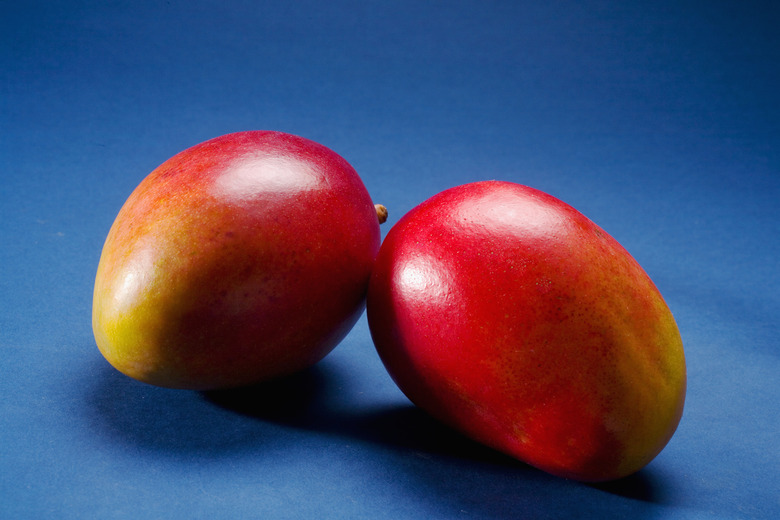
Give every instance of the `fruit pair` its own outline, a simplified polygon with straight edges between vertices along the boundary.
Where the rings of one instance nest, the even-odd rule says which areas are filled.
[[[301,370],[325,357],[351,329],[367,302],[369,327],[379,355],[399,388],[419,407],[476,440],[551,473],[584,481],[608,480],[631,474],[647,464],[666,445],[680,420],[685,393],[685,363],[680,336],[671,313],[647,274],[616,241],[572,207],[537,190],[507,182],[479,182],[445,190],[409,212],[391,229],[380,249],[379,224],[384,208],[375,207],[356,171],[336,153],[309,140],[277,132],[241,132],[210,140],[178,154],[153,171],[129,197],[108,234],[99,265],[94,292],[93,327],[100,351],[117,369],[144,382],[179,388],[204,389],[247,385]]]

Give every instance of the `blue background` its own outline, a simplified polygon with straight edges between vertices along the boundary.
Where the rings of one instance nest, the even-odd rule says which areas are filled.
[[[100,1],[0,1],[0,518],[149,518],[777,518],[780,514],[780,275],[780,9],[777,2],[551,0],[545,2],[517,1]],[[641,263],[660,288],[677,319],[687,351],[689,387],[684,418],[668,447],[638,475],[609,485],[589,486],[552,477],[482,448],[441,427],[411,406],[389,379],[375,354],[364,317],[339,347],[317,367],[290,380],[247,391],[210,394],[160,389],[132,381],[108,367],[95,346],[90,323],[92,285],[103,240],[122,202],[147,173],[176,152],[219,134],[248,129],[274,129],[305,136],[336,150],[356,167],[374,198],[391,210],[384,234],[407,210],[445,188],[474,180],[505,179],[542,189],[572,204],[616,237]]]

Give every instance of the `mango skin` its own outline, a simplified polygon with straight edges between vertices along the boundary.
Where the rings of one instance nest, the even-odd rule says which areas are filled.
[[[201,143],[172,157],[147,176],[128,198],[110,229],[103,248],[95,280],[92,323],[97,346],[108,361],[126,375],[156,386],[202,390],[249,385],[295,372],[317,363],[345,337],[364,309],[367,284],[380,241],[378,217],[367,190],[355,170],[338,154],[312,141],[281,132],[251,131],[229,134]]]
[[[379,355],[392,378],[413,403],[471,438],[554,475],[587,482],[607,481],[630,475],[649,463],[668,443],[681,419],[686,391],[686,369],[682,341],[673,316],[653,282],[630,254],[603,230],[572,207],[538,190],[508,182],[486,181],[450,188],[409,211],[390,231],[380,249],[369,287],[367,310],[371,333]]]

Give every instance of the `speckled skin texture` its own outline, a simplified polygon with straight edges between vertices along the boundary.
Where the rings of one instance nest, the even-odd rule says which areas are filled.
[[[367,282],[380,242],[379,225],[374,205],[356,171],[338,154],[312,141],[279,132],[252,131],[230,134],[201,143],[169,159],[142,181],[123,206],[109,232],[98,267],[94,291],[93,328],[98,347],[109,362],[125,374],[148,383],[174,388],[207,389],[241,386],[292,373],[320,361],[346,335],[364,309]]]
[[[629,475],[649,463],[669,441],[681,419],[686,387],[686,370],[681,338],[671,312],[647,274],[615,240],[579,212],[555,198],[534,189],[507,182],[487,181],[452,188],[435,196],[409,212],[390,231],[381,248],[369,287],[368,320],[378,353],[396,383],[415,404],[474,439],[553,474],[583,481],[605,481]]]

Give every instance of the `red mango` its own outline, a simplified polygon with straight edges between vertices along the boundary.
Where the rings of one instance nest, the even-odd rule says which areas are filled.
[[[140,183],[121,209],[108,234],[97,269],[93,305],[93,328],[97,346],[108,361],[121,372],[146,383],[173,388],[206,389],[243,386],[292,373],[317,363],[339,343],[363,312],[368,279],[380,242],[378,212],[356,171],[337,153],[310,140],[280,132],[250,131],[223,135],[183,151],[162,164]]]
[[[369,286],[367,310],[371,334],[379,354],[392,378],[413,403],[471,438],[554,475],[584,481],[605,481],[632,474],[650,462],[666,446],[681,419],[686,389],[686,369],[681,336],[669,308],[646,272],[615,239],[571,206],[541,191],[509,182],[485,181],[452,188],[432,197],[405,215],[390,231],[380,249]]]

